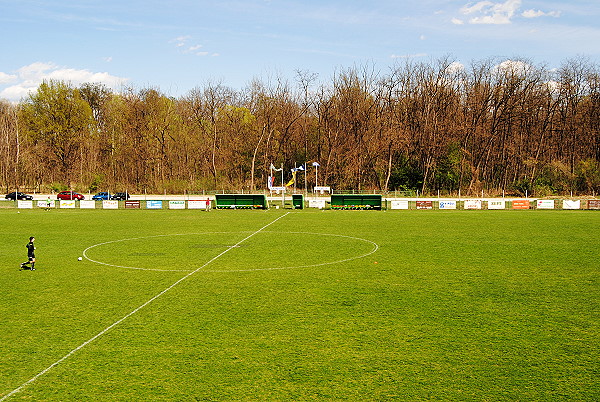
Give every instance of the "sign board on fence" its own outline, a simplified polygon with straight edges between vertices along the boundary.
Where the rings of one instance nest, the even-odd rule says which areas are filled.
[[[188,209],[206,209],[207,203],[211,203],[210,199],[206,199],[204,200],[188,200]]]
[[[18,200],[18,201],[17,205],[19,209],[32,209],[33,207],[33,201],[31,200]]]
[[[433,209],[433,202],[431,201],[416,201],[416,208],[419,209]]]
[[[480,210],[482,207],[482,201],[480,200],[465,200],[464,203],[464,208],[465,210],[469,209],[476,210]]]
[[[140,202],[139,200],[126,200],[125,203],[125,208],[128,209],[138,209],[141,207]]]
[[[440,200],[439,203],[439,209],[442,210],[455,210],[457,207],[457,202],[454,200]]]
[[[537,209],[553,209],[555,208],[555,204],[554,200],[537,200]]]
[[[96,202],[93,200],[81,200],[80,203],[80,208],[83,209],[95,209]]]
[[[505,200],[489,200],[488,203],[488,209],[493,210],[499,210],[504,209],[506,208],[506,204]]]
[[[149,209],[162,209],[162,201],[160,200],[149,200],[147,201],[146,202],[146,208]]]
[[[588,209],[600,209],[600,200],[588,200]]]
[[[37,207],[40,208],[54,208],[55,206],[55,201],[53,200],[38,200],[37,203]]]
[[[405,210],[409,209],[409,204],[408,200],[392,200],[390,205],[391,209],[400,210]]]
[[[512,208],[515,209],[529,209],[530,207],[530,201],[528,200],[513,200],[512,203]]]
[[[315,186],[314,188],[314,192],[319,192],[322,194],[325,192],[331,193],[331,189],[330,186]]]
[[[76,206],[76,201],[74,200],[60,200],[60,208],[75,208]]]
[[[270,191],[275,191],[278,195],[281,192],[286,192],[286,187],[284,186],[280,186],[282,187],[270,187]]]
[[[324,209],[326,205],[326,200],[322,199],[310,199],[308,200],[309,204],[309,208],[313,208]]]
[[[580,200],[563,200],[563,209],[580,209]]]
[[[185,201],[177,200],[173,200],[169,201],[169,209],[185,209],[186,205],[185,206]]]
[[[104,200],[102,203],[103,210],[104,209],[118,209],[118,201],[116,200]]]

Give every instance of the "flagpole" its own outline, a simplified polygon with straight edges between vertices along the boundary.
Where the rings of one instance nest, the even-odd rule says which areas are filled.
[[[307,179],[308,163],[306,160],[304,164],[305,170],[304,172],[305,176],[305,189],[304,194],[305,192],[305,197],[308,197],[307,188]]]

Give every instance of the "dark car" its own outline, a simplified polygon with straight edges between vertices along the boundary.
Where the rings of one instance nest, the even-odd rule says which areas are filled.
[[[63,191],[57,194],[57,199],[60,200],[84,200],[85,198],[83,195],[73,191]]]
[[[128,193],[126,192],[118,192],[111,196],[111,200],[128,200],[130,197]]]
[[[5,198],[9,200],[33,200],[33,196],[20,192],[14,192],[6,194]]]
[[[111,194],[108,192],[100,192],[98,193],[92,197],[92,200],[110,200],[111,198]]]

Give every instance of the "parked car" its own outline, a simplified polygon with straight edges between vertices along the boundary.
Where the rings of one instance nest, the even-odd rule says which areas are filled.
[[[111,194],[108,192],[100,192],[98,193],[92,197],[92,200],[110,200],[111,198]]]
[[[112,201],[113,200],[128,200],[130,197],[128,193],[126,192],[118,192],[111,196]]]
[[[14,192],[6,194],[5,198],[9,200],[33,200],[33,196],[20,192]]]
[[[83,195],[73,191],[63,191],[57,194],[57,199],[60,200],[84,200],[85,198]]]

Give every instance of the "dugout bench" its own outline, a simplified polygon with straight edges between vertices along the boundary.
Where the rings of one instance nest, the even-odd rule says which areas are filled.
[[[255,194],[215,194],[215,205],[217,209],[267,209],[267,200],[265,195]]]
[[[367,195],[356,195],[334,194],[331,197],[331,209],[341,209],[364,210],[370,210],[374,209],[378,210],[382,210],[382,195],[373,194]]]

